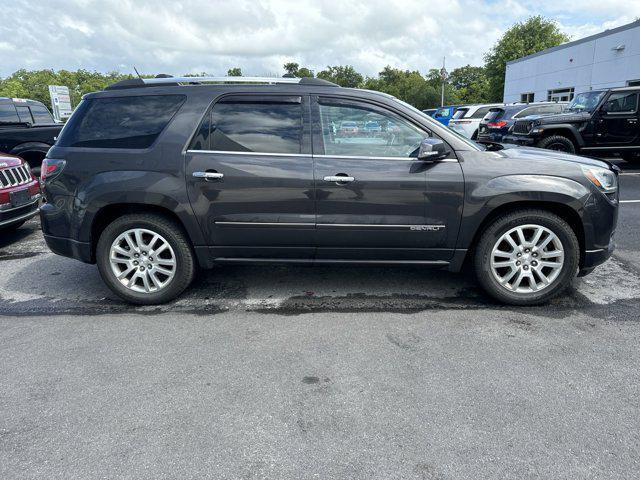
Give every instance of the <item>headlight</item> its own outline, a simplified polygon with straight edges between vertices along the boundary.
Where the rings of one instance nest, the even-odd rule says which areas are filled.
[[[611,193],[616,191],[618,187],[618,182],[616,173],[606,168],[586,166],[587,165],[580,165],[585,176],[597,187],[605,193]]]

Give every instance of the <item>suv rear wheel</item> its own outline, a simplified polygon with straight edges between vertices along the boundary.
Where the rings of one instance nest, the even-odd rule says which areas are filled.
[[[541,304],[558,295],[570,286],[577,271],[579,262],[579,245],[576,235],[568,224],[559,216],[543,210],[520,210],[508,214],[492,222],[483,232],[475,252],[475,268],[478,281],[491,296],[504,303],[523,306]]]
[[[568,138],[564,136],[560,135],[553,135],[544,138],[538,142],[537,147],[552,150],[560,151],[568,153],[575,153],[576,149],[572,141]]]
[[[155,304],[164,303],[177,297],[191,282],[195,273],[195,263],[191,247],[182,230],[176,223],[162,216],[153,214],[131,214],[116,219],[106,227],[100,236],[96,251],[97,264],[102,278],[112,291],[128,302],[139,304]]]

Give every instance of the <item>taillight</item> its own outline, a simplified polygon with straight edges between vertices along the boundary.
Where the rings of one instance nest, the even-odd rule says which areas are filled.
[[[501,128],[507,125],[507,122],[505,121],[498,121],[496,122],[491,122],[487,123],[487,126],[490,128]]]
[[[45,158],[42,163],[41,170],[40,181],[43,182],[47,179],[54,177],[60,173],[63,169],[67,161],[64,160]]]

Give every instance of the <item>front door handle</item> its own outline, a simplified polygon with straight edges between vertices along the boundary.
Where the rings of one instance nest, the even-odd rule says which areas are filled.
[[[193,177],[198,178],[203,178],[206,180],[211,180],[222,179],[224,176],[224,174],[216,172],[210,171],[200,172],[202,171],[197,171],[192,173]]]
[[[323,178],[325,182],[340,183],[347,183],[354,182],[355,178],[351,176],[349,176],[345,174],[336,174],[338,175],[326,176]]]

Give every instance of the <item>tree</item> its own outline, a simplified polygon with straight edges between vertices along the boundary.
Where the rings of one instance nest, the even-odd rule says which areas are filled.
[[[242,71],[240,67],[236,67],[228,69],[227,74],[227,76],[242,76]]]
[[[487,73],[489,88],[489,101],[502,101],[504,90],[504,81],[507,62],[517,59],[560,44],[569,41],[569,37],[559,30],[555,22],[538,15],[531,17],[524,22],[516,23],[505,33],[485,56],[485,65]]]
[[[309,69],[305,67],[300,67],[298,63],[292,62],[284,63],[283,67],[287,75],[300,78],[305,77],[314,77],[314,73]]]
[[[364,87],[373,90],[377,90],[387,93],[407,102],[419,109],[425,109],[439,105],[440,96],[439,91],[432,86],[427,81],[418,71],[401,70],[386,66],[379,74],[377,78],[370,77],[365,80]]]
[[[354,69],[354,67],[349,65],[345,66],[327,66],[325,70],[320,71],[316,77],[333,82],[343,87],[355,88],[360,86],[364,80],[363,76]]]
[[[468,65],[451,70],[448,80],[451,85],[457,92],[460,102],[465,104],[478,103],[485,103],[489,101],[489,84],[485,68]]]

